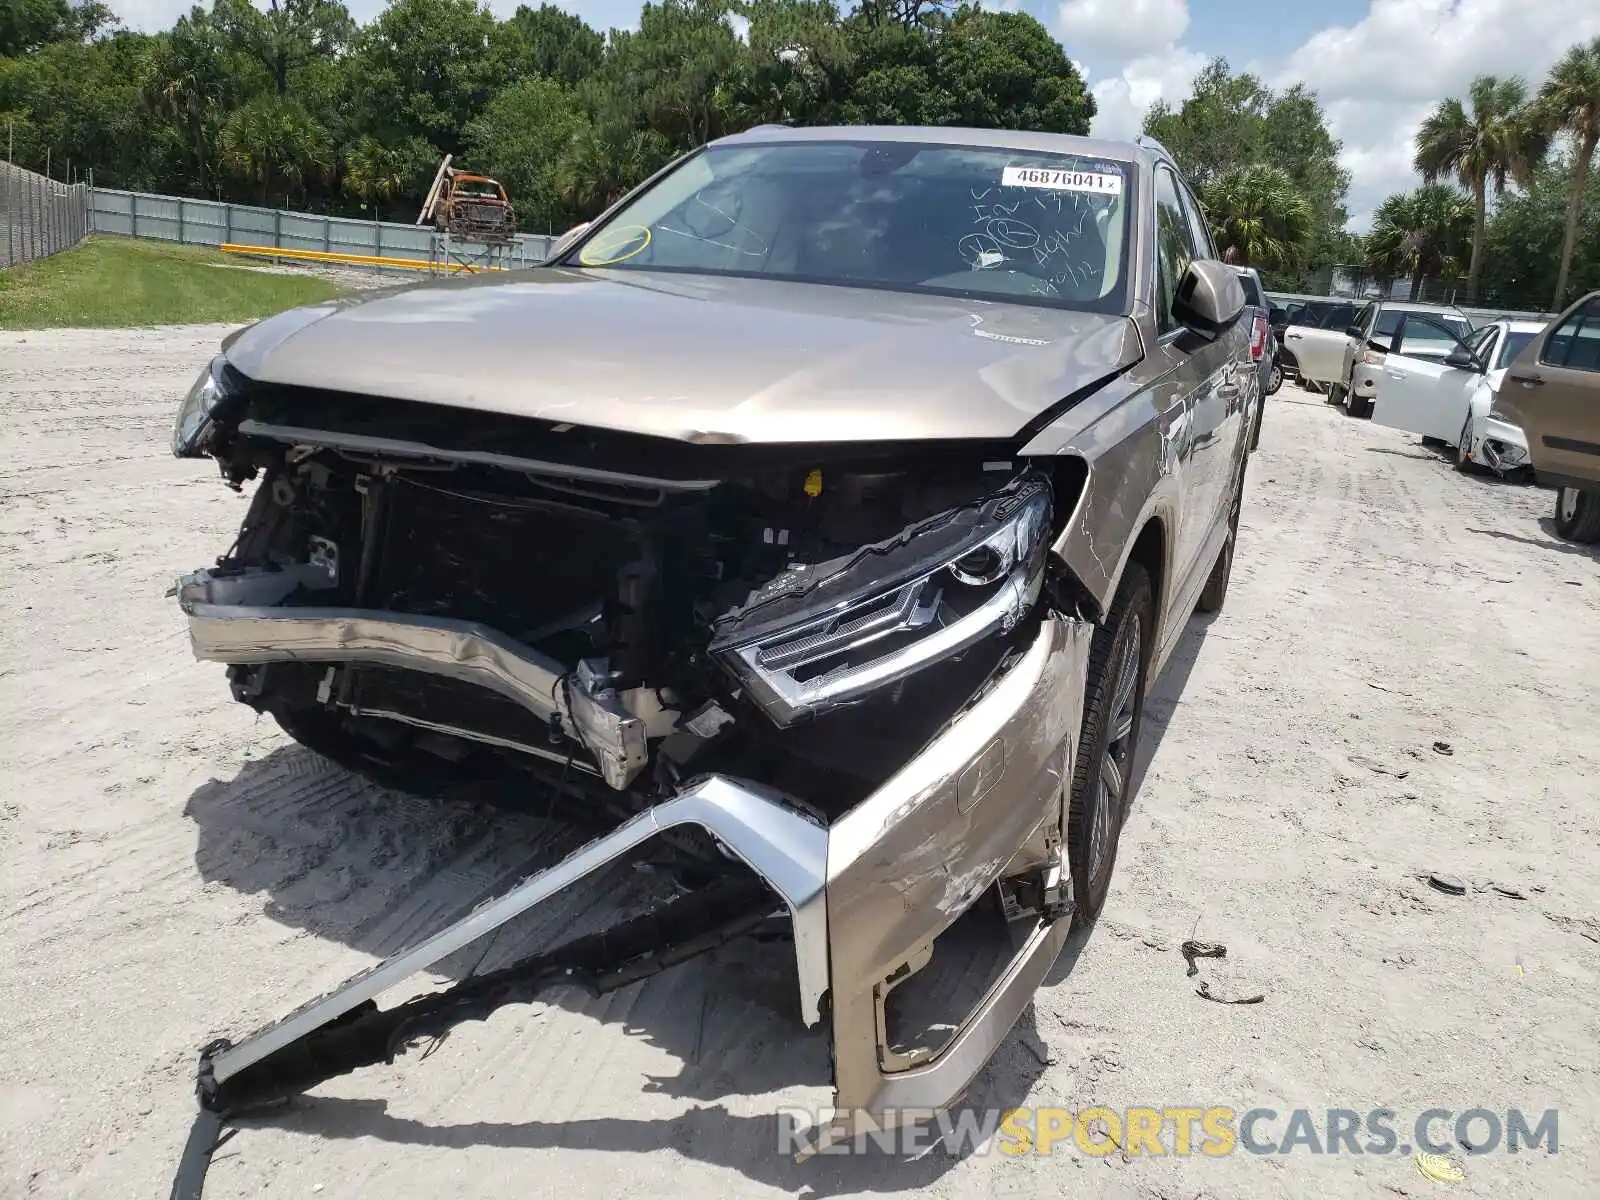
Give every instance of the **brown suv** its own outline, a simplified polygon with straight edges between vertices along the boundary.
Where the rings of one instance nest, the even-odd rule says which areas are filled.
[[[1600,542],[1600,291],[1590,292],[1549,324],[1509,366],[1496,408],[1524,429],[1537,479],[1543,485],[1557,488],[1555,523],[1557,534],[1570,541],[1586,543]]]

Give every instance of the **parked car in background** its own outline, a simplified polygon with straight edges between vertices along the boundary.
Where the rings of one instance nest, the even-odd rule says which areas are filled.
[[[1303,329],[1286,333],[1286,342],[1292,341],[1302,377],[1327,387],[1329,402],[1344,405],[1351,416],[1368,417],[1387,353],[1393,353],[1437,361],[1445,358],[1474,328],[1466,314],[1453,307],[1374,299],[1365,305],[1346,328]],[[1412,316],[1428,319],[1413,323],[1408,336],[1407,323]]]
[[[1559,536],[1578,543],[1600,542],[1600,290],[1583,297],[1536,335],[1507,367],[1497,410],[1524,430],[1537,483],[1557,489],[1554,526]]]
[[[1539,322],[1497,320],[1470,333],[1442,358],[1404,352],[1387,353],[1377,386],[1372,421],[1456,447],[1457,465],[1463,468],[1482,465],[1503,476],[1530,470],[1527,444],[1521,429],[1495,410],[1494,403],[1509,364],[1545,327]],[[1452,327],[1426,314],[1411,313],[1405,323],[1404,345],[1427,346],[1439,338],[1455,339]]]
[[[1285,374],[1304,384],[1308,383],[1300,371],[1295,348],[1303,330],[1324,328],[1343,329],[1349,325],[1362,306],[1361,301],[1332,297],[1294,300],[1283,309],[1283,323],[1275,328],[1275,337],[1280,347],[1279,361]]]
[[[1269,319],[1269,305],[1258,271],[1249,267],[1235,267],[1243,287],[1247,306],[1251,311],[1250,353],[1257,371],[1259,399],[1251,420],[1250,446],[1253,450],[1259,443],[1260,430],[1264,414],[1264,398],[1275,393],[1281,387],[1283,375],[1278,362],[1277,345],[1271,335]]]

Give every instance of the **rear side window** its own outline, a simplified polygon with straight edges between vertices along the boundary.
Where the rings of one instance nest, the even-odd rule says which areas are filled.
[[[1589,372],[1600,372],[1600,302],[1591,300],[1566,319],[1547,339],[1540,358],[1542,364]]]
[[[1318,322],[1320,328],[1329,329],[1342,329],[1358,323],[1356,306],[1352,304],[1340,304],[1330,306]]]
[[[1493,369],[1507,368],[1537,334],[1529,332],[1508,331],[1501,346],[1495,365]]]

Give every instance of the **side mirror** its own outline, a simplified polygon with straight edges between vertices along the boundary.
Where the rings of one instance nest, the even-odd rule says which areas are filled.
[[[1234,322],[1245,307],[1245,295],[1237,273],[1230,267],[1217,260],[1198,259],[1191,262],[1179,282],[1173,304],[1173,316],[1183,325],[1208,337],[1213,337]]]
[[[1357,325],[1350,325],[1344,331],[1346,336],[1362,342],[1365,338],[1365,334],[1363,329]]]
[[[1463,369],[1481,372],[1481,365],[1465,345],[1458,345],[1443,358],[1442,363],[1447,367]]]
[[[553,258],[567,250],[589,227],[591,222],[585,221],[568,229],[554,244],[549,251],[548,257]]]

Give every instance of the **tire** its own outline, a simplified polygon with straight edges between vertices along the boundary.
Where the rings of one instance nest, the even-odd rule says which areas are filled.
[[[1361,419],[1370,418],[1373,408],[1373,401],[1359,398],[1352,392],[1347,394],[1347,414],[1353,418]]]
[[[429,800],[446,800],[458,797],[461,790],[430,764],[417,760],[423,757],[387,748],[355,732],[336,713],[320,708],[293,708],[279,705],[268,710],[281,729],[298,744],[340,767],[386,788]]]
[[[1568,541],[1583,544],[1600,542],[1600,489],[1564,487],[1557,490],[1554,522],[1557,535]]]
[[[1226,536],[1211,573],[1196,603],[1196,612],[1209,614],[1221,611],[1224,605],[1230,581],[1237,535],[1237,530],[1242,504],[1242,476],[1236,489],[1229,517]]]
[[[1154,599],[1149,576],[1140,564],[1128,564],[1106,621],[1097,628],[1092,639],[1084,704],[1084,719],[1068,805],[1066,836],[1076,919],[1092,920],[1104,905],[1114,867],[1118,840],[1126,814],[1141,729],[1147,675],[1154,637]]]
[[[1334,384],[1328,384],[1324,393],[1325,403],[1342,406],[1344,402],[1345,394],[1343,386]]]
[[[1470,449],[1472,425],[1472,419],[1469,413],[1460,432],[1456,446],[1455,463],[1456,469],[1464,473],[1470,473],[1476,465],[1472,459]]]
[[[1270,367],[1268,378],[1268,382],[1265,395],[1270,396],[1276,394],[1284,383],[1284,372],[1281,362],[1275,360]]]

